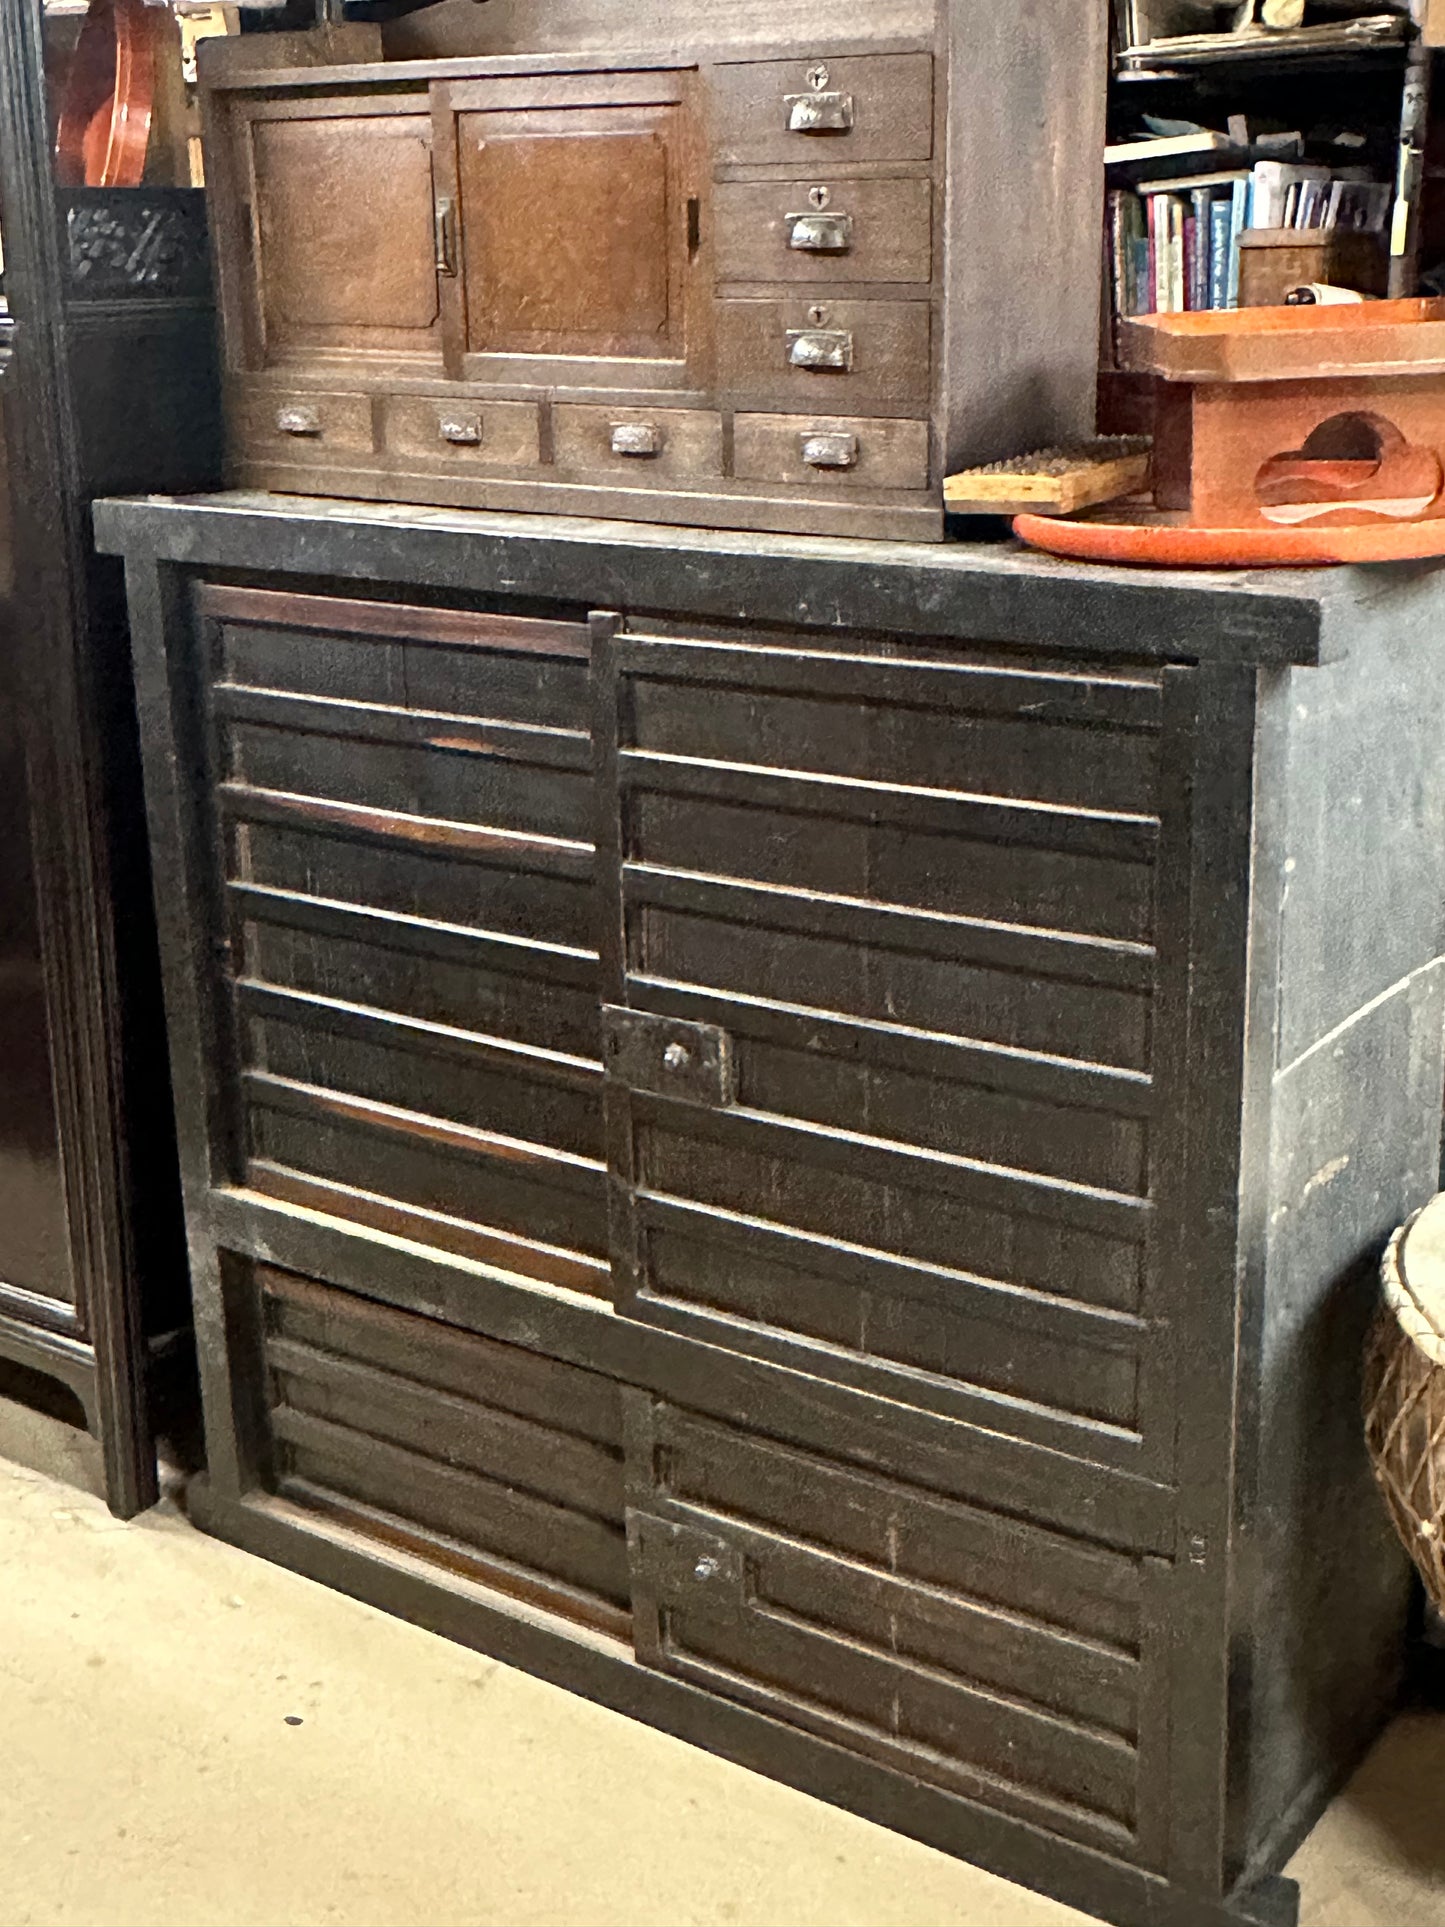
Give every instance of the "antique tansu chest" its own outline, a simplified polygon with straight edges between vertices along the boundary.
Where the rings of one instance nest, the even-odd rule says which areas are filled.
[[[284,491],[750,528],[931,539],[941,535],[944,472],[1091,428],[1096,354],[1105,8],[1094,0],[884,0],[868,5],[658,0],[639,6],[493,0],[404,23],[412,39],[385,48],[374,28],[323,36],[248,36],[222,49],[207,74],[207,152],[224,316],[233,481]]]

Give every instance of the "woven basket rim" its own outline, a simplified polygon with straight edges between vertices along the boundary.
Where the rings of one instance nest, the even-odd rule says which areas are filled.
[[[1386,1299],[1405,1336],[1434,1364],[1445,1368],[1445,1193],[1441,1194],[1410,1218],[1393,1236],[1382,1263],[1382,1280]],[[1428,1252],[1420,1251],[1413,1268],[1410,1262],[1412,1242],[1419,1248],[1421,1227],[1428,1232]],[[1429,1259],[1429,1276],[1422,1259]]]

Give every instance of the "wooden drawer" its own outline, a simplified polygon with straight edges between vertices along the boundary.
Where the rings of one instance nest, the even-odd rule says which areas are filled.
[[[922,489],[928,486],[929,428],[925,421],[743,414],[736,417],[734,472],[738,479],[830,488]]]
[[[863,1466],[727,1426],[639,1393],[628,1393],[628,1530],[637,1653],[642,1661],[1017,1817],[1135,1859],[1150,1858],[1151,1789],[1141,1771],[1140,1710],[1159,1663],[1144,1617],[1145,1574],[1140,1556],[1070,1537],[921,1488],[908,1473]]]
[[[825,153],[834,159],[852,161],[927,161],[933,153],[933,60],[929,54],[903,54],[728,63],[714,71],[714,108],[717,159],[720,164],[789,162],[810,153]]]
[[[371,454],[375,445],[372,398],[366,395],[324,392],[251,389],[232,394],[229,411],[233,444],[247,456],[302,461],[342,455]]]
[[[731,299],[719,303],[719,354],[723,385],[738,397],[776,398],[806,407],[847,407],[864,402],[927,407],[931,394],[931,311],[926,301],[816,301],[800,298]]]
[[[559,469],[612,474],[646,488],[664,482],[720,477],[722,471],[722,428],[719,416],[703,411],[572,405],[559,405],[554,412],[554,460]]]
[[[929,179],[839,181],[816,177],[784,182],[733,182],[715,189],[717,271],[721,282],[837,282],[928,283],[932,272],[933,187]]]
[[[540,460],[540,409],[530,403],[405,396],[391,398],[385,403],[383,441],[386,452],[429,462],[533,466]]]

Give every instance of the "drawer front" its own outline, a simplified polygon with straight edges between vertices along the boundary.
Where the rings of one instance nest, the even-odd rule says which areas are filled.
[[[825,54],[788,60],[727,63],[713,70],[716,157],[721,164],[777,163],[819,154],[846,161],[927,161],[933,153],[933,60],[929,54],[829,57]]]
[[[629,480],[639,487],[699,479],[716,479],[722,474],[722,424],[717,414],[699,411],[559,404],[554,411],[554,460],[558,469]]]
[[[1144,1606],[1150,1576],[1141,1557],[1035,1527],[889,1475],[721,1424],[632,1391],[628,1400],[628,1530],[637,1653],[644,1663],[729,1696],[929,1782],[1070,1837],[1146,1863],[1154,1856],[1158,1800],[1141,1772],[1143,1705],[1163,1669]]]
[[[266,1387],[259,1426],[265,1484],[300,1507],[569,1618],[625,1637],[629,1621],[629,1574],[625,1540],[621,1392],[614,1382],[538,1354],[381,1306],[292,1272],[235,1265],[230,1289],[247,1300],[236,1323],[261,1353],[245,1365],[248,1382]]]
[[[242,454],[294,461],[320,460],[342,455],[371,454],[375,446],[372,397],[365,395],[318,392],[250,389],[232,395],[229,413],[233,442]]]
[[[781,299],[729,299],[719,303],[719,357],[724,387],[739,397],[775,398],[807,407],[847,407],[862,402],[928,407],[931,395],[931,310],[926,302]]]
[[[383,439],[386,452],[430,463],[532,466],[540,460],[540,411],[536,404],[411,396],[390,398],[385,405]]]
[[[735,423],[735,475],[742,480],[844,489],[915,490],[927,488],[929,477],[929,427],[925,421],[739,414]]]
[[[843,282],[928,283],[932,273],[933,188],[930,179],[840,181],[816,177],[780,183],[727,183],[715,189],[717,274],[723,282]]]

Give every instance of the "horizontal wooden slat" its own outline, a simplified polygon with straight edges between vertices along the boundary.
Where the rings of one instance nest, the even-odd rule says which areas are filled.
[[[1104,1237],[1141,1241],[1148,1235],[1152,1209],[1148,1200],[998,1167],[975,1160],[736,1107],[715,1110],[652,1093],[632,1093],[633,1112],[641,1124],[656,1123],[717,1144],[725,1153],[730,1147],[765,1158],[785,1157],[882,1184],[900,1184],[943,1191],[988,1210],[1023,1215],[1074,1226]]]
[[[1160,681],[1146,675],[1109,677],[987,666],[936,658],[882,657],[835,650],[661,639],[631,632],[616,639],[617,661],[625,675],[729,684],[769,691],[815,693],[823,680],[831,698],[1012,715],[1025,705],[1031,720],[1083,723],[1142,730],[1158,729],[1163,714]]]
[[[290,1450],[291,1470],[327,1489],[375,1505],[518,1563],[523,1568],[556,1576],[620,1604],[629,1598],[625,1540],[619,1530],[582,1514],[342,1426],[282,1406],[272,1411],[271,1422],[276,1439]]]
[[[584,880],[593,874],[594,854],[590,843],[408,814],[401,812],[283,792],[266,791],[238,783],[224,783],[217,792],[229,816],[245,822],[276,824],[383,844],[418,846],[453,858]]]
[[[418,1140],[438,1149],[461,1152],[542,1178],[549,1184],[592,1197],[604,1182],[606,1168],[603,1161],[441,1119],[411,1110],[252,1070],[242,1074],[242,1087],[249,1101],[302,1118],[331,1118]]]
[[[382,704],[332,700],[322,697],[226,683],[212,686],[212,709],[218,718],[355,741],[421,748],[573,772],[590,772],[592,760],[591,740],[584,732]]]
[[[1028,974],[1133,990],[1148,990],[1152,985],[1157,954],[1151,946],[1123,940],[1089,937],[895,907],[864,899],[832,896],[628,862],[623,871],[626,900],[720,920],[923,954]]]
[[[464,964],[483,963],[489,968],[586,988],[595,986],[598,965],[595,951],[413,916],[381,908],[272,888],[233,878],[228,887],[232,903],[240,915],[326,936],[368,942],[422,956],[436,956]]]
[[[949,1036],[945,1033],[861,1019],[722,989],[704,988],[644,973],[631,973],[627,983],[633,1006],[663,1015],[720,1024],[734,1034],[922,1076],[966,1082],[1040,1101],[1138,1119],[1152,1118],[1157,1108],[1153,1081],[1147,1072],[1112,1068],[1020,1048]]]
[[[1147,1325],[1138,1315],[1109,1307],[1086,1304],[971,1272],[911,1262],[890,1253],[642,1188],[635,1195],[643,1224],[756,1253],[765,1262],[809,1270],[847,1287],[978,1314],[1024,1332],[1129,1356],[1136,1351]]]
[[[263,1158],[251,1158],[247,1168],[248,1184],[259,1194],[425,1246],[431,1246],[474,1263],[595,1298],[612,1299],[611,1267],[605,1259],[402,1203],[390,1197],[290,1169]]]
[[[396,1013],[243,979],[235,987],[241,1014],[258,1019],[272,1018],[367,1042],[444,1057],[576,1091],[601,1093],[602,1062],[407,1017]]]
[[[287,1409],[342,1425],[567,1508],[615,1524],[622,1514],[623,1476],[620,1452],[477,1400],[288,1338],[272,1335],[266,1342],[266,1358],[280,1402]]]
[[[590,658],[590,636],[585,625],[527,617],[212,584],[204,584],[196,592],[200,614],[220,620],[343,633],[353,636],[489,650]]]
[[[619,756],[619,777],[624,789],[652,789],[672,794],[734,802],[781,812],[891,824],[915,832],[1019,845],[1137,864],[1152,863],[1157,848],[1158,822],[1150,817],[936,790],[634,750],[625,750]]]

